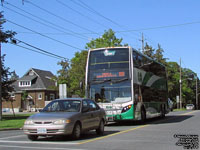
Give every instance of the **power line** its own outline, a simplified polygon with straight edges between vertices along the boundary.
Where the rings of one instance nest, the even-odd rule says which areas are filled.
[[[72,2],[82,7],[95,14],[99,16],[112,23],[120,27],[123,27],[114,21],[106,17],[95,10],[80,0],[79,1],[80,3],[75,2],[77,1],[71,0]]]
[[[71,0],[73,3],[89,11],[90,12],[91,12],[96,15],[99,16],[105,20],[110,22],[115,25],[121,28],[122,29],[126,29],[124,27],[116,22],[105,16],[95,10],[89,6],[85,3],[80,0],[78,0],[79,2],[79,3],[73,0]],[[132,36],[133,35],[129,36],[132,37]],[[125,36],[127,36],[126,34]]]
[[[92,33],[97,34],[99,33],[96,33],[91,30],[76,24],[73,22],[66,19],[51,12],[43,8],[42,8],[39,6],[27,0],[24,1],[39,9],[51,15],[60,19],[61,20],[71,24],[83,30],[85,30]]]
[[[49,55],[53,55],[51,56],[57,57],[61,59],[68,59],[62,56],[60,56],[58,55],[47,51],[37,47],[30,44],[21,40],[14,38],[13,39],[19,42],[20,43],[22,43],[26,45],[36,49],[40,51]]]
[[[44,55],[54,58],[58,59],[62,59],[61,58],[51,55],[44,53],[41,52],[33,49],[29,48],[19,45],[9,42],[9,43],[18,47],[20,47],[24,49],[38,53]]]
[[[96,23],[97,24],[101,26],[103,26],[107,28],[111,28],[109,27],[108,27],[101,23],[91,18],[76,10],[67,5],[67,4],[62,2],[58,0],[56,0],[57,2],[65,7],[70,9],[80,15],[86,18],[91,21]]]
[[[190,22],[179,24],[170,25],[160,26],[155,27],[143,28],[140,29],[130,30],[118,31],[118,33],[123,32],[132,32],[139,31],[152,30],[156,29],[169,28],[182,26],[196,24],[200,24],[200,21],[195,21],[197,22]]]
[[[63,42],[50,37],[38,32],[23,26],[13,22],[7,19],[6,20],[6,21],[11,23],[15,25],[30,31],[44,37],[59,43],[69,47],[74,48],[79,50],[83,50],[79,48],[71,45]]]
[[[70,30],[61,26],[55,24],[47,20],[32,14],[22,9],[11,4],[7,2],[5,2],[5,4],[9,5],[15,8],[16,9],[17,9],[35,18],[43,21],[44,23],[41,22],[31,18],[25,15],[15,11],[15,10],[12,9],[4,6],[3,7],[18,14],[23,16],[36,22],[44,25],[59,31],[69,35],[71,35],[75,37],[88,40],[88,37],[83,35],[81,35]],[[48,23],[49,24],[53,26],[51,26],[47,25],[46,23]],[[65,30],[69,31],[70,33],[65,32]]]

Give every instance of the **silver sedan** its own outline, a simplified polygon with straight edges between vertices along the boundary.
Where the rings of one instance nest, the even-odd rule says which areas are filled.
[[[40,136],[66,135],[71,135],[75,139],[79,139],[81,135],[81,133],[87,131],[92,130],[96,130],[97,134],[102,135],[104,132],[104,125],[106,120],[105,117],[105,111],[96,104],[93,100],[88,99],[84,99],[78,98],[80,99],[73,99],[75,98],[69,99],[59,99],[51,101],[40,113],[30,116],[25,122],[23,128],[24,133],[27,134],[29,139],[32,140],[36,140]]]

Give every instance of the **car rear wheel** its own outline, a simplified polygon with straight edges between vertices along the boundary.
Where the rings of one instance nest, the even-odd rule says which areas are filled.
[[[36,135],[27,135],[27,136],[29,140],[34,141],[38,139],[38,136]]]
[[[96,129],[96,133],[99,135],[103,135],[104,133],[104,121],[102,119],[99,125],[98,129]]]
[[[72,134],[72,138],[76,140],[80,138],[81,134],[81,127],[79,123],[76,123],[73,130]]]

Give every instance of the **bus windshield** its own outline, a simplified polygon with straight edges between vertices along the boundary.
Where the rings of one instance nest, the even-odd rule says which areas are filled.
[[[116,49],[112,48],[114,49],[108,49],[92,51],[90,52],[89,71],[89,79],[90,81],[99,80],[118,79],[125,78],[129,78],[129,49],[127,48],[122,48]]]
[[[131,99],[131,84],[130,80],[124,80],[112,81],[113,80],[98,84],[94,84],[96,83],[94,80],[93,84],[90,85],[90,98],[95,100],[97,102],[108,103],[112,102],[117,103],[121,102],[130,101]]]

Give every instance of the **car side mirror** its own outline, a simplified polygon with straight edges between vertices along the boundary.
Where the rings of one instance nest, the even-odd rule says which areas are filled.
[[[87,112],[89,111],[89,107],[83,107],[82,110],[83,114],[85,112]]]

